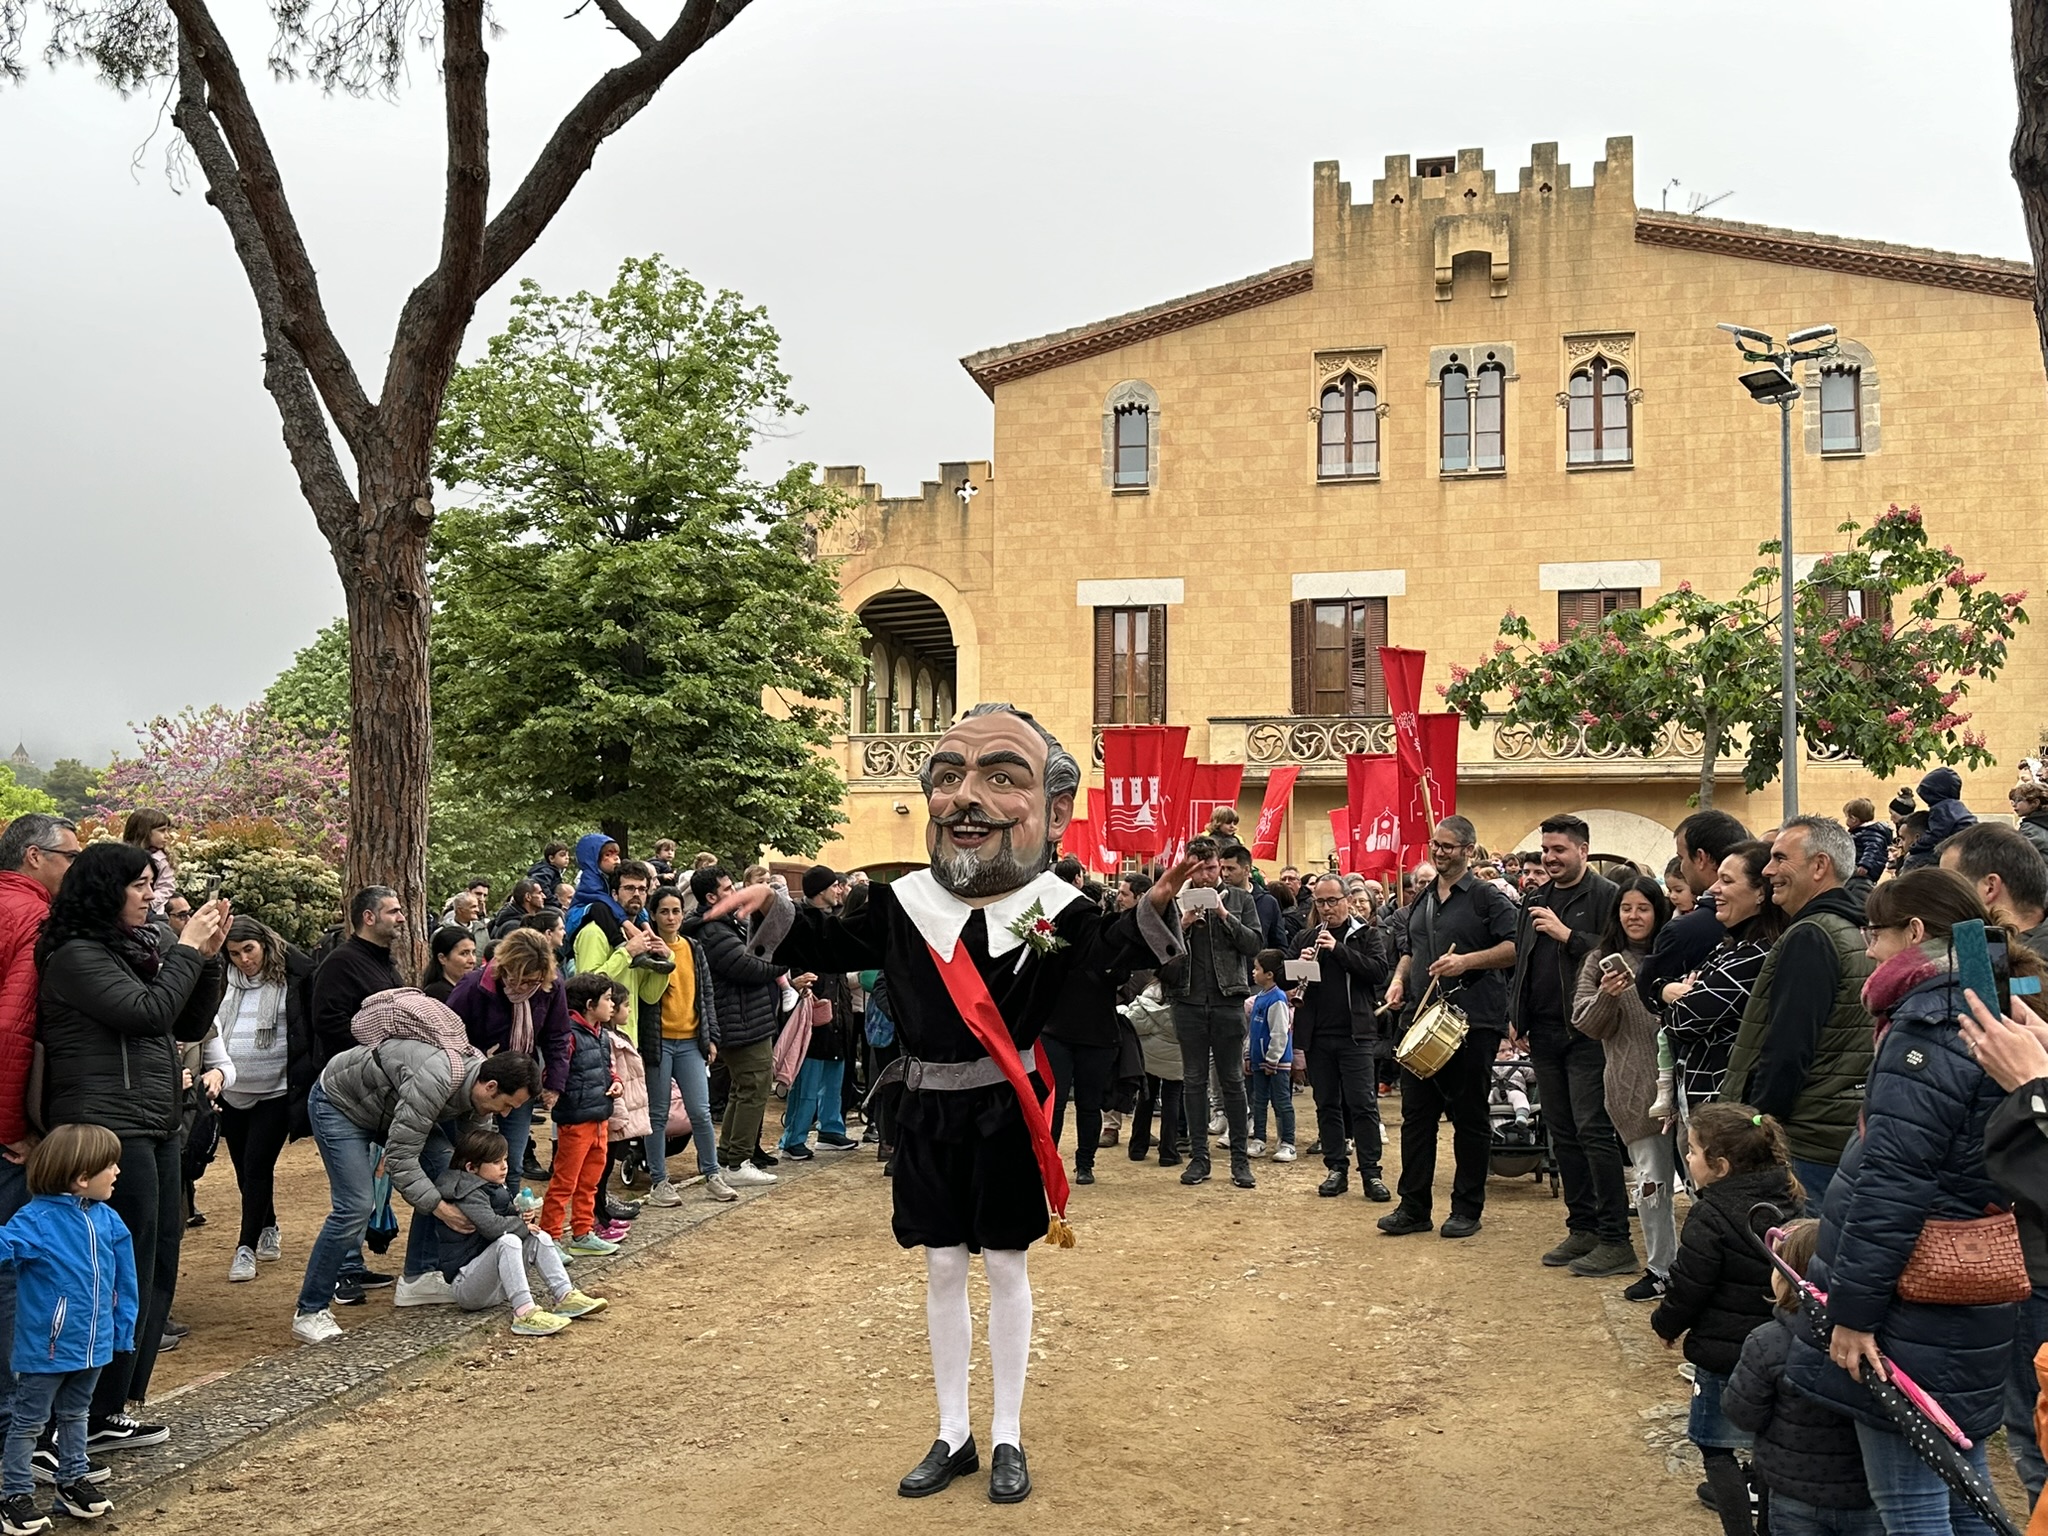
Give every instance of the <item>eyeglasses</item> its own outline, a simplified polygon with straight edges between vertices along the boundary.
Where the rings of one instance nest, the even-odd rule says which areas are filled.
[[[30,848],[47,856],[64,858],[67,862],[75,860],[83,850],[79,849],[68,850],[57,848],[49,848],[31,844]]]
[[[1905,924],[1871,924],[1867,923],[1859,926],[1860,935],[1867,944],[1879,933],[1892,929],[1903,928]]]
[[[1443,855],[1455,854],[1469,846],[1461,843],[1449,843],[1432,840],[1429,845],[1432,852]]]

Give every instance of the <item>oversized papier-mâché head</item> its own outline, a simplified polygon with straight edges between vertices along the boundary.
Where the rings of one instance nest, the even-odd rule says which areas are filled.
[[[943,888],[962,899],[995,897],[1017,889],[1051,866],[1072,813],[1081,775],[1077,761],[1032,716],[1006,703],[986,703],[971,708],[945,732],[919,774],[930,814],[926,844],[934,877]]]

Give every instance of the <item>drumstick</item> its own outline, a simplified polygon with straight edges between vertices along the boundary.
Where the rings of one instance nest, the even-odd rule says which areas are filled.
[[[1431,975],[1429,986],[1422,998],[1417,1004],[1417,1017],[1428,1007],[1430,998],[1436,989],[1441,978]],[[1454,943],[1445,950],[1445,956],[1456,954],[1456,947]]]

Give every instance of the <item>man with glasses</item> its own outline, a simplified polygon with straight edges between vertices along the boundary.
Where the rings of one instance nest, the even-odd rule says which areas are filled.
[[[1318,1189],[1319,1196],[1336,1197],[1348,1190],[1347,1109],[1366,1199],[1384,1204],[1393,1198],[1382,1178],[1382,1131],[1377,1100],[1375,1049],[1379,995],[1391,969],[1378,930],[1356,914],[1342,878],[1327,874],[1313,884],[1311,927],[1305,931],[1298,959],[1318,963],[1318,978],[1307,982],[1295,1018],[1295,1044],[1304,1053],[1316,1111],[1319,1142],[1328,1174]]]
[[[1389,1236],[1429,1231],[1440,1118],[1452,1122],[1455,1165],[1450,1216],[1439,1229],[1444,1238],[1466,1238],[1479,1232],[1488,1170],[1489,1129],[1487,1099],[1491,1066],[1507,1024],[1507,970],[1515,964],[1518,909],[1512,900],[1470,873],[1477,835],[1471,821],[1455,815],[1437,825],[1429,847],[1436,880],[1418,893],[1407,912],[1407,949],[1386,996],[1392,1012],[1436,982],[1432,1002],[1449,1001],[1465,1012],[1468,1028],[1465,1040],[1449,1062],[1427,1079],[1402,1071],[1402,1168],[1398,1184],[1400,1204],[1377,1224]]]

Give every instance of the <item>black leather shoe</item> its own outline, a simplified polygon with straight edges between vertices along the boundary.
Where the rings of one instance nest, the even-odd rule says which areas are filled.
[[[1092,1169],[1081,1169],[1076,1172],[1073,1182],[1077,1185],[1093,1185],[1096,1181]]]
[[[928,1453],[899,1483],[899,1495],[910,1498],[924,1497],[941,1492],[958,1476],[978,1471],[980,1463],[974,1440],[971,1435],[957,1451],[949,1451],[945,1440],[936,1440]]]
[[[1460,1239],[1476,1235],[1481,1230],[1481,1222],[1478,1217],[1463,1215],[1453,1215],[1446,1220],[1439,1229],[1440,1235],[1447,1239]]]
[[[1161,1150],[1158,1159],[1158,1165],[1163,1168],[1178,1166],[1182,1160],[1177,1153]]]
[[[991,1502],[1005,1504],[1022,1502],[1032,1491],[1025,1454],[1019,1447],[999,1443],[993,1452],[988,1495]]]
[[[1378,1177],[1366,1177],[1364,1181],[1364,1198],[1375,1203],[1389,1203],[1393,1197],[1387,1185]]]
[[[1197,1185],[1208,1180],[1211,1175],[1211,1164],[1205,1159],[1194,1159],[1180,1176],[1180,1183],[1185,1186]]]
[[[1427,1217],[1414,1214],[1404,1208],[1398,1209],[1379,1219],[1377,1226],[1381,1232],[1391,1236],[1413,1235],[1431,1230],[1432,1223]]]
[[[1322,1197],[1334,1197],[1344,1194],[1348,1188],[1348,1169],[1332,1169],[1318,1187],[1317,1194]]]

